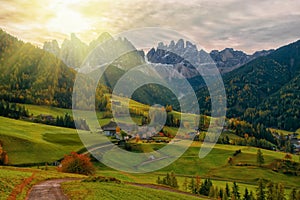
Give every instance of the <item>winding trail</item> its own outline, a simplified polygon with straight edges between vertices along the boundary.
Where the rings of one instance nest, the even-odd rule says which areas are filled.
[[[61,183],[77,180],[81,180],[77,178],[66,178],[64,179],[56,179],[45,181],[33,186],[26,198],[26,200],[68,200],[68,198],[62,191],[61,187]],[[187,192],[177,190],[172,188],[159,185],[151,184],[134,183],[130,182],[125,182],[125,184],[140,187],[148,188],[158,190],[167,191],[180,194],[184,194],[184,195],[196,197],[200,199],[209,199],[209,198],[205,196],[201,196]]]
[[[79,180],[79,179],[66,178],[64,179],[57,179],[45,181],[33,186],[28,195],[26,199],[27,200],[68,200],[67,196],[63,194],[61,187],[61,183],[70,181]]]

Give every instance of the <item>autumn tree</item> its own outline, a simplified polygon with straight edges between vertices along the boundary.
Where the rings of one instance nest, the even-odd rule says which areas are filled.
[[[229,157],[227,161],[228,163],[228,164],[232,165],[233,163],[233,158],[231,157]]]
[[[201,187],[201,179],[199,175],[197,175],[196,178],[195,189],[197,192],[198,193]]]
[[[75,152],[73,152],[69,155],[65,155],[64,159],[62,160],[61,165],[58,169],[59,171],[69,173],[75,173],[79,174],[90,175],[94,174],[95,170],[95,169],[88,156],[83,154],[78,154]]]
[[[284,160],[288,160],[291,161],[292,159],[292,155],[288,153],[284,156]]]
[[[7,152],[3,150],[3,144],[0,140],[0,165],[7,165],[8,163],[8,157]]]

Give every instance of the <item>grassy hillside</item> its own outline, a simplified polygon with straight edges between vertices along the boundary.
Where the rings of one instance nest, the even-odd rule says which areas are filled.
[[[207,157],[203,159],[198,159],[198,154],[201,146],[201,142],[194,142],[192,146],[185,152],[183,156],[169,166],[155,173],[163,174],[167,172],[173,171],[177,174],[182,175],[192,176],[197,174],[204,177],[210,177],[214,179],[231,181],[235,180],[252,184],[256,184],[257,179],[260,177],[267,179],[273,179],[279,182],[284,181],[285,185],[298,186],[296,177],[291,177],[278,173],[272,171],[269,166],[276,159],[281,159],[286,155],[283,153],[265,150],[262,150],[265,160],[265,164],[263,168],[256,167],[256,156],[257,148],[245,146],[219,145],[217,144]],[[4,144],[4,150],[8,151],[9,161],[12,164],[50,162],[61,158],[71,151],[77,151],[83,147],[77,134],[76,130],[38,124],[4,118],[0,116],[0,123],[7,126],[0,126],[0,137]],[[139,144],[142,149],[151,150],[159,148],[159,146],[165,144]],[[233,166],[227,163],[228,157],[233,157]],[[234,151],[241,149],[242,153],[234,157]],[[59,109],[52,111],[58,114],[65,111]],[[293,156],[294,161],[299,162],[298,156]],[[151,182],[154,182],[157,177],[152,175]],[[238,164],[247,164],[251,166],[235,166]],[[41,107],[36,107],[40,111],[45,108]],[[104,170],[109,170],[105,166]],[[101,169],[104,169],[101,164]]]
[[[82,149],[83,146],[79,138],[75,129],[59,128],[61,127],[50,126],[34,123],[0,117],[0,139],[4,144],[4,150],[8,152],[9,160],[10,164],[36,163],[45,162],[52,162],[62,158],[65,154]]]
[[[198,155],[201,143],[195,141],[192,146],[185,152],[183,156],[170,165],[162,169],[155,172],[144,174],[133,174],[115,171],[101,164],[97,165],[99,170],[97,172],[98,175],[115,177],[123,181],[143,183],[156,183],[157,177],[166,175],[166,173],[173,171],[177,176],[178,182],[181,190],[185,178],[199,175],[202,179],[207,178],[211,178],[219,186],[225,187],[225,183],[231,183],[235,181],[241,184],[241,189],[244,189],[247,185],[248,189],[253,189],[254,193],[258,181],[260,177],[266,180],[271,180],[277,183],[282,183],[289,189],[293,187],[300,188],[299,177],[287,175],[273,171],[270,166],[274,161],[276,159],[282,159],[285,155],[284,153],[266,150],[262,150],[265,160],[265,164],[261,167],[257,167],[256,158],[257,148],[241,146],[221,145],[216,144],[214,148],[204,159],[199,159]],[[227,161],[229,157],[233,157],[233,163],[231,166]],[[299,162],[299,157],[294,154],[293,161],[295,162]],[[241,154],[234,156],[235,151],[241,149]],[[153,148],[158,146],[164,144],[153,144]],[[240,164],[248,164],[248,166],[240,166]],[[150,144],[142,144],[146,146]]]
[[[10,35],[1,30],[0,31],[0,64],[1,74],[0,78],[1,82],[0,86],[1,90],[1,98],[5,99],[9,101],[34,103],[37,104],[46,104],[57,105],[63,107],[70,107],[72,90],[73,82],[75,78],[75,71],[69,68],[61,61],[51,54],[36,47],[28,43],[25,43]]]
[[[220,145],[215,145],[214,149],[203,159],[198,158],[200,143],[196,142],[186,152],[186,153],[175,162],[169,166],[161,170],[161,172],[173,171],[177,174],[188,175],[195,175],[197,174],[204,177],[210,177],[213,179],[217,179],[250,183],[255,185],[259,178],[271,179],[276,182],[283,182],[287,185],[300,187],[300,184],[297,177],[292,177],[274,172],[268,166],[276,159],[282,159],[286,155],[283,153],[266,150],[262,150],[264,156],[265,162],[264,166],[261,168],[256,166],[256,158],[257,148],[244,146]],[[233,159],[233,165],[229,165],[226,160],[231,156]],[[233,156],[234,152],[240,149],[242,153],[236,156]],[[253,166],[235,166],[240,163],[252,165]],[[294,161],[299,162],[299,158],[297,156],[293,156]]]
[[[67,109],[61,108],[50,106],[37,105],[29,104],[19,104],[23,106],[24,105],[26,109],[27,109],[31,112],[29,113],[32,114],[35,116],[42,114],[49,115],[51,115],[55,117],[58,116],[64,116],[66,112],[67,113],[71,115],[72,114],[72,110],[71,109]]]
[[[177,176],[180,189],[183,190],[182,185],[186,177],[190,180],[189,178],[199,174],[202,179],[207,178],[211,178],[216,186],[224,188],[226,183],[232,184],[233,181],[237,181],[240,187],[241,193],[246,187],[254,192],[259,178],[284,184],[288,191],[293,187],[300,188],[298,177],[285,175],[271,170],[271,166],[275,159],[283,159],[286,153],[264,150],[262,150],[266,164],[259,168],[256,163],[256,156],[257,148],[246,146],[223,145],[217,144],[207,157],[199,159],[198,154],[201,146],[201,142],[194,142],[190,148],[185,152],[183,156],[170,165],[156,172],[144,174],[133,174],[125,173],[113,170],[101,164],[97,164],[97,173],[98,175],[115,177],[123,181],[155,184],[158,176],[163,176],[168,172],[174,171]],[[0,117],[0,138],[4,143],[4,149],[8,152],[10,163],[16,164],[29,163],[51,162],[61,158],[71,151],[77,151],[83,147],[75,129],[68,129],[16,120]],[[87,194],[90,199],[96,199],[101,194],[109,195],[106,197],[110,199],[109,192],[112,188],[118,188],[119,193],[115,194],[117,198],[125,193],[137,190],[135,186],[108,184],[102,187],[102,184],[85,183],[80,186],[76,184],[66,184],[65,189],[69,195],[76,195]],[[34,115],[42,114],[59,115],[63,115],[66,113],[71,113],[71,110],[45,106],[25,105]],[[142,150],[149,151],[159,148],[165,144],[146,144],[140,143],[139,145]],[[131,102],[132,106],[138,107],[142,110],[146,111],[148,107],[136,102]],[[110,119],[102,119],[103,112],[97,113],[99,120],[103,123],[107,123]],[[227,136],[232,139],[239,137],[229,131],[222,134]],[[138,190],[146,194],[152,194],[152,189],[143,188]],[[233,165],[228,164],[228,157],[233,157]],[[176,132],[175,128],[167,128],[167,132]],[[236,156],[232,155],[239,149],[243,152]],[[293,161],[299,162],[299,157],[293,155]],[[173,198],[173,194],[166,194],[166,198]],[[31,175],[24,173],[24,176]],[[122,98],[120,98],[121,104],[122,106]],[[23,177],[22,172],[19,177]],[[240,166],[246,164],[249,166]],[[185,199],[180,197],[176,195],[180,199]],[[141,193],[137,193],[138,197]]]
[[[259,123],[263,124],[268,127],[277,127],[281,129],[294,131],[299,128],[299,102],[298,100],[300,95],[299,91],[300,75],[300,59],[299,48],[300,41],[295,42],[280,48],[266,56],[260,57],[233,71],[225,75],[223,78],[227,96],[227,104],[228,110],[226,115],[230,118],[235,118],[239,117],[255,125],[255,126]],[[201,110],[205,113],[210,113],[210,102],[208,97],[209,95],[207,89],[201,88],[197,93]]]
[[[160,199],[169,200],[180,200],[189,199],[194,200],[199,198],[182,194],[175,193],[167,191],[158,190],[147,188],[132,186],[124,184],[106,183],[96,183],[74,182],[67,183],[63,183],[63,190],[71,199],[76,200],[84,199],[89,200],[99,200],[97,199],[106,200],[116,199],[129,200],[146,200],[150,199],[155,200],[162,200]]]

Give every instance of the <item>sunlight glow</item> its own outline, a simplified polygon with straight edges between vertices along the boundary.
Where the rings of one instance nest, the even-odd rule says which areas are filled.
[[[84,17],[78,12],[76,12],[73,8],[72,10],[72,5],[80,4],[81,0],[54,0],[56,1],[52,1],[50,6],[49,7],[50,9],[55,10],[55,17],[49,20],[47,24],[46,23],[46,28],[50,31],[60,32],[65,34],[76,33],[89,30],[92,26],[92,22],[91,20]]]

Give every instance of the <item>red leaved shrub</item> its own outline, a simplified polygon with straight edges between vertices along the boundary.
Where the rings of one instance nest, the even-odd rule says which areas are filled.
[[[82,174],[86,175],[90,175],[94,174],[95,170],[95,169],[92,163],[87,155],[82,154],[78,154],[75,152],[73,152],[69,155],[65,155],[64,159],[62,160],[61,164],[58,169],[58,171],[62,172],[71,173]]]

